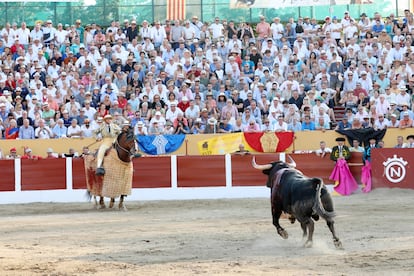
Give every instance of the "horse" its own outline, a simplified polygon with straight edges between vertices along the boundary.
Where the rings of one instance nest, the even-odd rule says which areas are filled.
[[[93,196],[96,208],[101,209],[106,208],[104,201],[104,197],[109,197],[110,201],[109,208],[113,208],[115,202],[115,198],[119,196],[120,200],[118,206],[120,210],[126,211],[127,209],[124,203],[124,198],[131,193],[133,168],[132,163],[132,157],[140,157],[136,152],[136,140],[132,128],[130,127],[127,129],[122,131],[115,140],[112,146],[107,152],[105,156],[103,165],[106,172],[104,176],[100,176],[96,175],[96,157],[92,155],[85,156],[85,167],[87,187],[87,194],[90,199]],[[100,197],[99,204],[97,200],[98,195]]]

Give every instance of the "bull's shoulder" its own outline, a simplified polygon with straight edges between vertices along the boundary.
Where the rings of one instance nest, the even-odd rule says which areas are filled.
[[[289,182],[293,186],[299,188],[303,188],[305,187],[314,190],[316,190],[319,184],[322,184],[323,182],[321,178],[313,177],[313,178],[305,176],[306,175],[294,173],[291,173],[284,178],[284,182]]]

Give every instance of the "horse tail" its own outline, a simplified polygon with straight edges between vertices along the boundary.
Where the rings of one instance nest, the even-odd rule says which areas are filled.
[[[92,195],[90,191],[88,189],[85,194],[85,196],[89,202],[91,201],[92,197]]]
[[[333,205],[332,200],[323,183],[322,180],[318,179],[320,181],[317,185],[316,191],[315,200],[313,208],[314,213],[318,214],[319,216],[323,218],[327,221],[332,221],[332,220],[335,216],[336,215],[333,209]],[[322,192],[323,188],[325,190],[323,195],[322,196]],[[333,211],[326,210],[325,207],[332,210]],[[328,206],[324,206],[323,202],[327,205]],[[322,197],[324,198],[322,201]]]

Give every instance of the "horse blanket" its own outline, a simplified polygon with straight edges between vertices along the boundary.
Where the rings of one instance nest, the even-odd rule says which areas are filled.
[[[102,176],[97,176],[96,173],[97,163],[96,156],[94,155],[88,155],[84,156],[84,163],[86,179],[87,189],[91,194],[93,196],[102,196],[102,192],[103,178]]]
[[[92,195],[114,198],[124,195],[130,195],[132,187],[133,163],[131,162],[123,162],[118,157],[115,149],[111,148],[104,158],[103,166],[105,170],[105,176],[95,176],[96,168],[96,158],[92,156],[87,156],[85,159],[85,166],[87,182],[87,187]]]

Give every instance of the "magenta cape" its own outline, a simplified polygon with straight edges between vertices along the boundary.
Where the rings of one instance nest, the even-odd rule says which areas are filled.
[[[342,159],[338,159],[334,168],[329,178],[330,179],[335,181],[335,185],[334,190],[341,195],[349,195],[353,193],[354,191],[358,189],[358,185],[355,179],[351,173],[347,163],[346,160]]]
[[[367,193],[371,191],[372,184],[371,173],[371,163],[367,160],[366,159],[365,164],[362,168],[361,178],[361,182],[363,186],[362,192]]]

